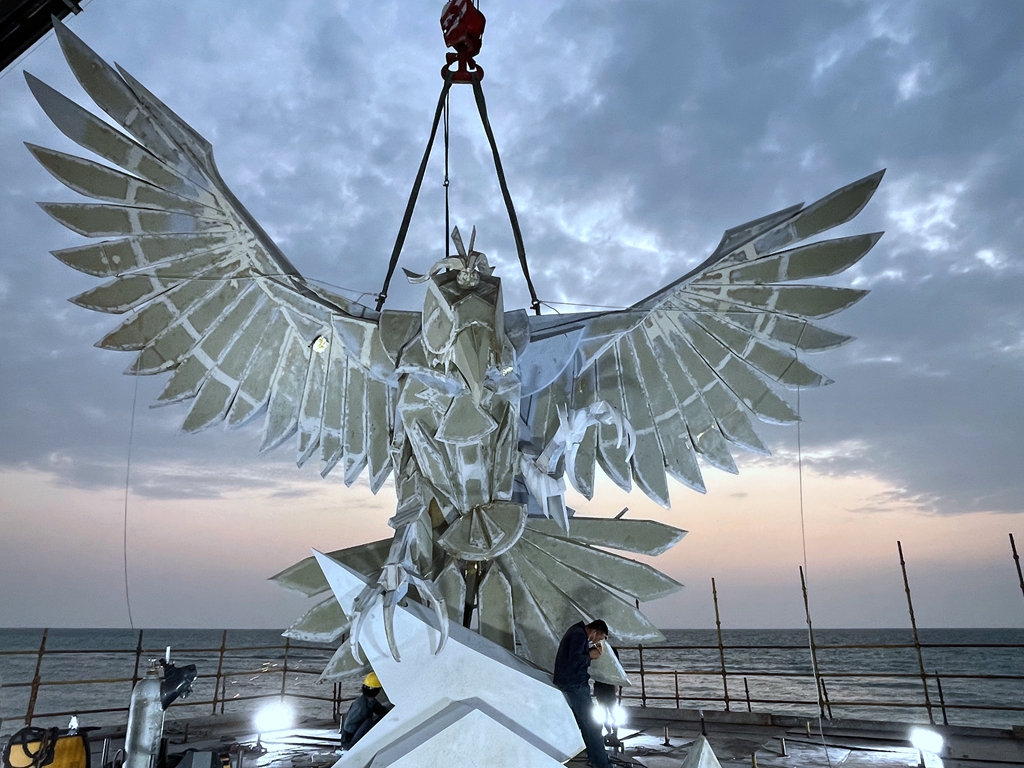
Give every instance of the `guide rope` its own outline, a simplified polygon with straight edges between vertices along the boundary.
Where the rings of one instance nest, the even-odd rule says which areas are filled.
[[[798,487],[803,569],[801,576],[805,583],[809,581],[806,536],[804,495],[801,426],[802,422],[801,403],[801,387],[798,383],[796,388],[797,438],[797,453]],[[823,729],[823,716],[824,704],[822,691],[814,646],[810,617],[808,611],[808,643],[811,656],[812,672],[815,682],[818,707],[818,713],[817,717],[819,734],[826,761],[828,768],[832,768]],[[805,319],[794,347],[795,361],[799,363],[800,342],[808,324]]]
[[[804,491],[802,461],[801,409],[801,388],[798,383],[796,390],[796,407],[798,419],[796,424],[797,442],[797,458],[799,505],[801,531],[802,559],[804,571],[809,577],[807,552],[804,503]],[[795,355],[798,362],[799,353]],[[801,337],[804,332],[801,328]]]
[[[137,374],[134,378],[134,389],[130,421],[125,483],[124,500],[123,533],[123,558],[125,595],[130,628],[134,630],[134,625],[130,599],[128,565],[128,548],[127,544],[128,528],[129,488],[136,409],[140,377]]]
[[[445,224],[444,237],[446,258],[450,258],[450,235],[451,231],[450,218],[450,190],[449,167],[450,133],[449,129],[450,121],[450,92],[446,95],[444,111],[443,136],[444,144],[444,176],[443,183],[445,202]]]

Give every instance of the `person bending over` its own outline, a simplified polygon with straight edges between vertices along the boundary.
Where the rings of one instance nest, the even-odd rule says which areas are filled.
[[[349,749],[357,743],[390,709],[376,699],[382,689],[379,678],[372,672],[365,677],[362,687],[360,696],[353,701],[343,719],[341,731],[341,745],[343,749]]]

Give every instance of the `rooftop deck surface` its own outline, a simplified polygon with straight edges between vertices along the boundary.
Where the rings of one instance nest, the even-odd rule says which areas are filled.
[[[707,712],[703,730],[722,768],[752,767],[765,768],[904,768],[921,765],[921,755],[909,743],[910,724],[878,721],[824,721],[819,732],[818,720],[762,714]],[[331,721],[304,721],[292,729],[262,736],[263,754],[252,750],[258,739],[248,719],[224,715],[169,722],[164,734],[169,738],[169,755],[189,749],[232,752],[231,765],[237,768],[327,768],[339,759],[338,726]],[[700,715],[695,710],[629,708],[630,724],[620,731],[624,748],[613,757],[613,765],[649,768],[680,768],[701,733]],[[1024,728],[983,728],[967,726],[929,726],[943,735],[946,743],[940,756],[924,755],[926,768],[1002,768],[1013,765],[1024,766]],[[104,737],[112,738],[111,750],[120,747],[124,728],[97,730],[91,735],[95,766]],[[586,767],[585,752],[567,763],[570,768]]]

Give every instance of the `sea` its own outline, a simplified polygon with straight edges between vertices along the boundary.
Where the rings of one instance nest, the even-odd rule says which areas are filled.
[[[919,629],[920,658],[910,629],[815,629],[816,659],[811,656],[807,630],[722,630],[720,648],[716,630],[669,630],[663,644],[618,649],[619,658],[635,685],[622,689],[624,705],[780,713],[800,716],[926,722],[1004,727],[1024,724],[1024,629]],[[71,713],[78,714],[81,727],[124,724],[134,674],[143,675],[151,660],[162,657],[168,645],[175,664],[196,664],[199,674],[191,697],[171,705],[167,721],[184,720],[217,712],[249,713],[284,691],[300,715],[331,717],[335,686],[316,682],[334,648],[286,641],[277,630],[146,629],[142,634],[142,654],[137,654],[139,631],[126,629],[48,629],[44,654],[39,658],[42,629],[0,629],[0,738],[23,726],[38,669],[33,725],[66,725]],[[346,700],[358,693],[359,681],[346,681],[339,694]],[[220,678],[223,692],[214,708],[214,685]],[[823,686],[815,685],[815,665]]]

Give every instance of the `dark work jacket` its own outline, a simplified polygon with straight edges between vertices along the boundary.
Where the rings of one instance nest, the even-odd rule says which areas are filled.
[[[344,717],[341,732],[343,747],[348,748],[358,740],[356,736],[361,727],[370,720],[370,727],[387,713],[388,709],[375,698],[362,694],[352,702],[348,711]]]
[[[561,640],[556,656],[554,667],[554,685],[561,689],[566,689],[587,684],[589,680],[590,650],[589,640],[584,623],[579,622],[568,630]]]

